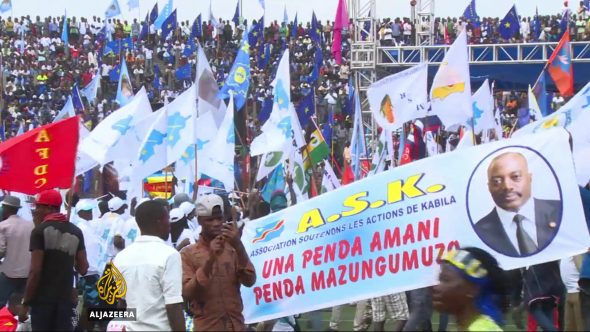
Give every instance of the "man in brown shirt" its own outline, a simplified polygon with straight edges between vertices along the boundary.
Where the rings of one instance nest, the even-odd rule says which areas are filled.
[[[217,195],[211,194],[202,198],[197,204],[197,211],[198,221],[202,229],[198,242],[182,249],[181,254],[183,269],[183,297],[190,301],[191,309],[194,315],[194,327],[196,331],[245,331],[243,312],[243,305],[240,293],[240,284],[249,287],[253,286],[256,280],[255,270],[240,239],[241,234],[234,222],[224,224],[224,204],[222,198]]]

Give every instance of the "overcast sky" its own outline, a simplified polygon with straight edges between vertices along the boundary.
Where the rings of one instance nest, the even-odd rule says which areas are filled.
[[[19,16],[28,14],[32,16],[63,15],[65,8],[69,16],[88,16],[97,15],[104,16],[104,12],[112,0],[12,0],[14,16]],[[291,21],[297,11],[299,21],[310,21],[313,9],[320,20],[333,20],[338,0],[266,0],[266,19],[282,21],[285,4]],[[538,5],[539,14],[554,14],[561,11],[564,2],[560,0],[476,0],[477,12],[481,16],[503,17],[513,4],[516,3],[518,14],[525,16],[533,16]],[[203,18],[208,17],[210,0],[173,0],[179,19],[192,21],[199,13],[203,13]],[[409,0],[377,0],[377,11],[378,17],[401,17],[410,15]],[[460,16],[470,0],[436,0],[435,11],[436,16]],[[214,16],[228,19],[232,18],[238,0],[211,0]],[[140,9],[128,10],[127,0],[118,0],[123,13],[122,17],[127,19],[146,16],[147,11],[153,7],[155,0],[140,0]],[[243,16],[248,19],[258,18],[264,13],[258,0],[242,0]],[[576,11],[577,1],[570,1],[570,8]],[[163,7],[168,0],[158,0],[159,8]],[[1,16],[9,16],[9,11]],[[358,0],[364,3],[368,0]]]

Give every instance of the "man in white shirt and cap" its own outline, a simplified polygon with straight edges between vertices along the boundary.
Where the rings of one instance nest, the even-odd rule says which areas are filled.
[[[86,312],[88,308],[97,307],[101,306],[97,287],[97,283],[103,271],[99,267],[101,255],[104,255],[105,246],[99,237],[93,224],[93,211],[97,204],[95,199],[82,199],[75,205],[75,213],[72,217],[71,222],[75,224],[82,232],[86,249],[87,259],[89,265],[87,273],[79,279],[80,285],[83,291],[83,308],[80,316],[81,320],[81,326],[83,330],[89,329]]]
[[[109,211],[100,219],[97,229],[99,230],[98,234],[103,243],[106,248],[105,252],[101,256],[99,264],[99,269],[103,270],[107,262],[112,260],[120,251],[124,249],[126,245],[126,241],[124,236],[125,222],[128,216],[124,213],[128,205],[120,198],[115,196],[108,201],[108,207]]]

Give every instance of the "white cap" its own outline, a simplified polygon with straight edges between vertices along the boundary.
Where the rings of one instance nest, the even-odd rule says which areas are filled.
[[[184,213],[183,212],[180,208],[175,208],[171,210],[169,214],[171,223],[174,223],[185,217]]]
[[[75,211],[79,212],[80,211],[86,211],[94,209],[96,206],[97,208],[97,204],[96,200],[92,199],[80,199],[76,205],[75,207]]]
[[[188,202],[188,201],[180,204],[179,209],[183,212],[185,216],[188,216],[191,212],[195,210],[195,206],[192,202]]]
[[[108,201],[108,207],[110,211],[115,211],[121,208],[125,203],[121,198],[114,196],[116,197],[114,197]]]

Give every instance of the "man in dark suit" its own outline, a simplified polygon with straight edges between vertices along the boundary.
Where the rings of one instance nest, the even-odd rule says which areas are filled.
[[[528,256],[540,251],[550,243],[558,229],[562,214],[562,205],[560,200],[544,200],[531,198],[531,190],[532,176],[529,172],[526,158],[522,154],[514,152],[508,152],[495,157],[488,168],[488,188],[496,206],[491,212],[476,223],[475,227],[476,231],[485,243],[493,249],[502,254],[515,257]]]

